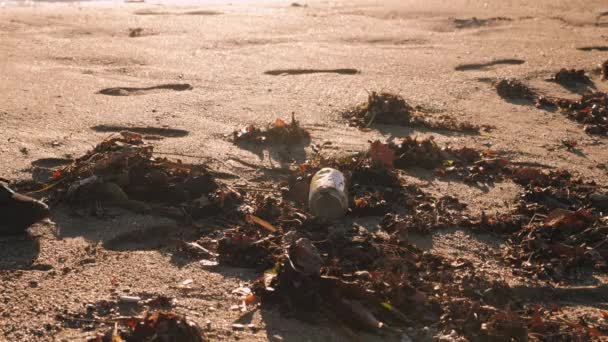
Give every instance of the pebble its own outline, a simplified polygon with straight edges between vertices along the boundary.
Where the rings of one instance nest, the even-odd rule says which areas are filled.
[[[126,303],[137,303],[141,301],[141,298],[137,296],[120,296],[119,299],[121,302]]]
[[[232,324],[232,329],[235,330],[243,330],[245,329],[245,325],[238,323],[234,323],[236,324]]]

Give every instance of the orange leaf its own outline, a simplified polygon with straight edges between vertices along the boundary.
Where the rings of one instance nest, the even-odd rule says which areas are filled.
[[[275,127],[282,127],[287,125],[286,122],[281,119],[276,119],[275,123]]]
[[[395,152],[390,148],[388,144],[384,144],[377,140],[372,142],[370,147],[370,151],[369,151],[372,161],[377,161],[385,167],[390,169],[394,168],[394,162],[396,159]]]
[[[361,208],[367,206],[368,203],[366,199],[362,197],[355,200],[355,206],[359,208]]]
[[[52,174],[51,178],[54,180],[56,180],[62,177],[62,173],[61,170],[55,170]]]
[[[244,299],[244,302],[249,305],[251,305],[257,303],[258,299],[253,293],[249,293]]]
[[[246,216],[246,221],[253,224],[256,224],[261,227],[271,232],[275,232],[279,231],[279,229],[268,222],[254,215],[250,214]]]

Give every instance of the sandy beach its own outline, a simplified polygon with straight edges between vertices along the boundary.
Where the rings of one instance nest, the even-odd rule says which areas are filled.
[[[326,153],[335,154],[367,150],[370,141],[433,136],[439,144],[502,151],[514,162],[539,164],[548,169],[563,169],[606,186],[606,170],[597,166],[608,162],[605,137],[586,134],[582,126],[561,114],[499,98],[491,82],[504,78],[518,78],[546,95],[576,100],[580,94],[547,80],[562,68],[586,69],[597,91],[608,91],[608,83],[600,80],[599,65],[608,59],[608,4],[600,0],[588,0],[582,5],[572,1],[404,0],[303,1],[296,7],[289,1],[247,0],[170,4],[106,2],[54,3],[3,3],[0,7],[0,128],[2,132],[0,177],[11,180],[31,179],[37,169],[52,166],[53,158],[71,159],[79,156],[113,133],[137,127],[165,157],[204,164],[236,177],[225,181],[239,187],[272,188],[274,175],[291,164],[304,162],[313,148],[245,150],[230,142],[232,132],[250,124],[262,127],[278,118],[289,119],[292,113],[311,134],[313,144],[332,142]],[[82,311],[86,305],[128,294],[164,295],[177,300],[174,309],[204,326],[212,324],[216,340],[283,341],[339,341],[351,339],[330,324],[314,325],[292,319],[275,310],[256,310],[247,317],[230,307],[238,301],[231,291],[256,279],[255,270],[222,266],[212,270],[176,258],[160,233],[157,247],[138,248],[136,241],[113,250],[102,245],[117,235],[155,225],[175,226],[175,221],[154,216],[123,213],[109,218],[73,217],[65,210],[55,210],[50,220],[34,227],[40,236],[36,239],[0,237],[0,341],[82,341],[95,337],[100,328],[65,327],[56,317],[64,312]],[[363,131],[346,123],[340,113],[366,100],[370,91],[385,91],[401,95],[408,103],[476,125],[496,127],[480,134],[463,134],[446,131],[393,126]],[[466,260],[513,285],[523,284],[499,255],[507,240],[492,235],[451,228],[422,238],[419,244],[451,260]],[[507,179],[487,189],[441,179],[422,169],[404,173],[403,178],[433,194],[449,194],[468,204],[469,214],[507,212],[518,196],[520,187]],[[607,292],[591,298],[572,292],[557,300],[566,312],[595,312],[608,307]],[[567,285],[563,288],[596,288],[607,280],[604,272],[586,284]],[[234,331],[233,323],[254,324],[256,328]],[[576,153],[563,147],[563,140],[576,141]],[[193,290],[184,291],[178,285],[191,278]],[[362,340],[384,340],[372,334],[362,334]],[[124,315],[139,313],[127,308]]]

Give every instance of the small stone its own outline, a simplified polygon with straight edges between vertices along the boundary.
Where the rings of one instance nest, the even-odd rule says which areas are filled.
[[[29,282],[29,286],[32,288],[37,288],[38,286],[38,282],[33,280]]]
[[[276,334],[272,336],[272,341],[275,342],[281,342],[283,341],[283,337],[279,335]]]
[[[119,299],[121,302],[126,303],[139,303],[141,300],[141,298],[137,296],[120,296]]]
[[[235,330],[243,330],[245,329],[245,325],[238,323],[234,323],[236,324],[232,324],[232,329]]]

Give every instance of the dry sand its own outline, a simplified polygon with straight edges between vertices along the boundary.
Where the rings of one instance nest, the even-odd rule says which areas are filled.
[[[313,134],[313,143],[332,142],[336,152],[365,150],[368,140],[432,135],[441,143],[509,151],[512,159],[566,169],[605,184],[606,173],[596,165],[607,162],[606,139],[585,134],[582,127],[559,114],[507,102],[496,95],[488,80],[505,77],[519,77],[549,94],[575,98],[575,94],[544,80],[563,67],[593,70],[608,57],[608,52],[576,50],[586,46],[608,46],[608,17],[599,15],[608,10],[605,0],[586,0],[583,6],[574,1],[442,1],[437,0],[355,1],[305,1],[306,7],[293,7],[290,1],[218,1],[180,6],[140,3],[104,3],[5,5],[0,8],[0,126],[2,133],[0,176],[10,179],[30,179],[33,166],[43,163],[42,158],[79,156],[110,133],[95,126],[151,126],[176,129],[154,143],[158,151],[194,156],[183,160],[208,161],[216,168],[241,176],[236,182],[243,185],[269,181],[269,175],[245,164],[275,169],[285,164],[282,151],[249,152],[232,145],[223,136],[249,123],[262,125],[279,117],[287,118],[293,113]],[[267,340],[278,334],[286,341],[340,340],[346,338],[332,327],[314,327],[281,317],[278,312],[257,311],[247,318],[228,308],[237,302],[231,291],[254,276],[253,271],[227,268],[211,271],[173,259],[169,249],[110,251],[98,245],[120,233],[162,223],[157,218],[124,214],[112,219],[74,218],[58,211],[51,222],[38,226],[43,235],[38,244],[19,238],[0,238],[0,340],[83,340],[95,334],[78,329],[61,329],[55,316],[65,310],[82,311],[85,304],[113,298],[118,294],[164,294],[177,299],[176,311],[187,314],[203,325],[209,319],[219,339]],[[472,123],[495,125],[495,131],[480,135],[458,135],[404,128],[387,128],[365,132],[346,126],[339,111],[365,100],[371,90],[384,90],[402,94],[410,103],[432,108]],[[515,198],[518,188],[509,182],[487,190],[439,181],[423,173],[411,173],[409,178],[433,191],[455,194],[475,212],[504,210]],[[438,233],[433,237],[435,250],[450,257],[465,257],[511,282],[509,271],[502,268],[499,259],[483,262],[485,245],[498,250],[502,243],[459,231]],[[300,75],[264,73],[272,70],[358,68],[360,74],[318,73]],[[573,298],[569,303],[575,311],[606,306],[606,297],[593,303]],[[260,331],[231,332],[232,322],[254,322]],[[461,65],[485,63],[500,59],[521,59],[523,64],[498,64],[480,68]],[[562,139],[577,139],[581,153],[572,153],[561,147]],[[197,290],[185,292],[174,287],[190,277]],[[306,151],[289,151],[296,161],[303,161]],[[128,36],[133,28],[143,28],[141,37]],[[31,269],[31,260],[50,269]],[[599,90],[608,88],[592,73]],[[189,84],[192,88],[159,86],[169,84]],[[488,21],[458,21],[475,17]],[[131,89],[101,91],[119,86]]]

